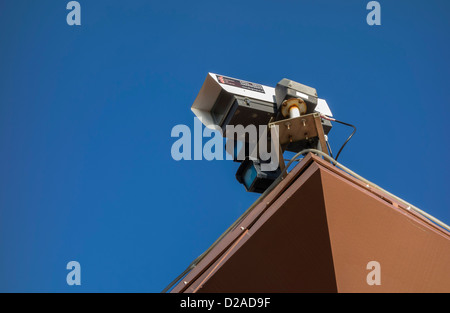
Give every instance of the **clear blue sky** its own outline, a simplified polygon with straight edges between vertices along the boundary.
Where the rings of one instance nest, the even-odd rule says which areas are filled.
[[[258,196],[249,193],[234,179],[238,164],[228,161],[173,161],[169,150],[175,139],[170,136],[172,127],[178,124],[194,125],[190,107],[209,71],[271,86],[286,77],[317,88],[320,97],[327,99],[335,117],[356,125],[359,129],[338,160],[361,175],[445,222],[450,224],[449,164],[449,58],[450,1],[411,0],[381,1],[382,25],[370,27],[366,22],[368,0],[224,1],[105,1],[81,0],[81,26],[67,26],[66,0],[2,0],[0,8],[0,291],[59,292],[159,292],[214,241]],[[73,259],[81,264],[82,286],[68,286],[66,264]],[[352,129],[336,124],[329,136],[336,151]]]

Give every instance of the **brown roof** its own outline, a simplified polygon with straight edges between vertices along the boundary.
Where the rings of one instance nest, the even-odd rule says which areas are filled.
[[[420,215],[379,190],[367,187],[364,183],[316,156],[309,154],[260,202],[229,232],[223,237],[171,292],[375,292],[450,292],[450,233]],[[380,266],[380,285],[368,285],[367,278],[372,269],[366,266],[372,261],[376,261]]]

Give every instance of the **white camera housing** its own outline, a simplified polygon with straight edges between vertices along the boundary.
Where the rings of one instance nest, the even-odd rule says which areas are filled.
[[[217,125],[225,131],[225,125],[243,125],[244,127],[250,124],[257,125],[267,125],[270,119],[275,116],[277,109],[275,101],[275,92],[274,88],[241,80],[212,73],[208,73],[205,81],[191,109],[204,125],[211,128],[212,125]]]
[[[224,134],[226,125],[242,125],[245,127],[250,124],[256,126],[268,124],[271,118],[275,118],[278,112],[278,108],[275,93],[275,88],[230,77],[209,72],[191,108],[193,112],[204,125],[209,128],[221,127]],[[314,111],[324,114],[328,116],[333,116],[326,101],[319,98]]]

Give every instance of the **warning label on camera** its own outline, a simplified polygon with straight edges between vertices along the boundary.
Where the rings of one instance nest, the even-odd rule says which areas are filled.
[[[224,76],[216,75],[218,80],[220,83],[229,85],[245,89],[262,93],[265,93],[264,89],[262,85],[249,82]]]

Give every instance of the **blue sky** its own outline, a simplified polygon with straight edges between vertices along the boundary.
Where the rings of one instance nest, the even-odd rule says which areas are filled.
[[[190,108],[208,72],[213,72],[271,86],[286,77],[316,88],[320,97],[327,100],[336,118],[357,125],[358,132],[341,154],[339,161],[359,174],[449,224],[450,217],[448,120],[449,111],[448,88],[450,68],[449,20],[450,2],[417,0],[380,1],[382,26],[369,26],[366,22],[366,0],[272,1],[81,1],[81,26],[67,26],[67,1],[45,0],[35,1],[7,0],[0,4],[0,291],[39,292],[159,292],[205,250],[251,205],[258,195],[247,193],[235,179],[238,164],[228,161],[173,161],[169,150],[176,139],[169,135],[177,123],[193,127],[194,119]],[[81,286],[68,286],[66,264],[73,259],[81,264]],[[332,146],[336,152],[352,129],[336,124],[329,135]]]

